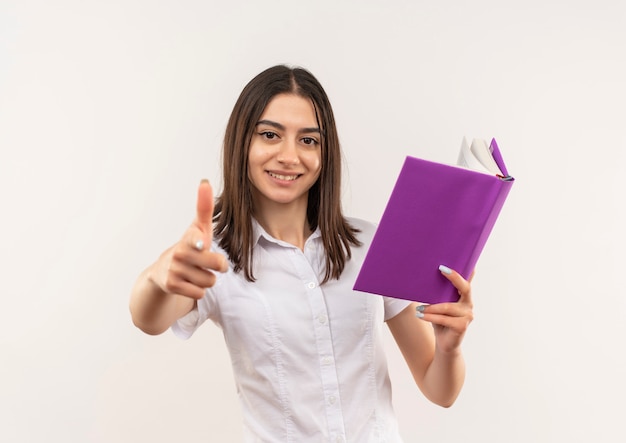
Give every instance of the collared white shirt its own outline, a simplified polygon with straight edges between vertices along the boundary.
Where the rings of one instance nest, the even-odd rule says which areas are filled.
[[[331,280],[322,285],[325,257],[319,229],[306,240],[304,252],[292,245],[272,237],[254,222],[254,283],[246,281],[242,273],[229,272],[219,275],[216,285],[208,289],[196,308],[172,326],[174,334],[187,339],[208,318],[222,328],[231,359],[238,393],[243,414],[245,440],[249,442],[401,442],[391,398],[391,388],[383,346],[383,324],[408,306],[409,301],[378,296],[351,290],[375,229],[374,224],[351,218],[350,223],[362,231],[358,236],[364,246],[352,248],[352,256],[339,280]]]

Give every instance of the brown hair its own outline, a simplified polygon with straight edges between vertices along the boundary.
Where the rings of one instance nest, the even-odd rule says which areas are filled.
[[[304,69],[278,65],[261,72],[244,87],[233,109],[226,128],[223,149],[223,168],[224,190],[216,200],[214,219],[215,225],[215,234],[220,246],[227,252],[236,272],[242,270],[247,280],[254,282],[252,254],[252,198],[251,185],[248,179],[248,154],[251,140],[257,124],[266,106],[274,96],[283,93],[291,93],[312,100],[321,134],[321,170],[319,178],[309,191],[307,214],[307,219],[312,231],[319,227],[326,254],[325,282],[332,278],[339,278],[351,253],[351,247],[362,244],[356,237],[358,230],[350,225],[342,214],[340,193],[341,185],[341,150],[331,104],[322,86],[312,74]]]

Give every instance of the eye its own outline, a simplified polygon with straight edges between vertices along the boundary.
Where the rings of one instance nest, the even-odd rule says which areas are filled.
[[[303,137],[302,140],[303,144],[313,146],[318,144],[318,142],[315,138],[309,137]]]
[[[262,137],[268,140],[272,140],[278,137],[278,136],[275,132],[269,131],[264,131],[259,133]]]

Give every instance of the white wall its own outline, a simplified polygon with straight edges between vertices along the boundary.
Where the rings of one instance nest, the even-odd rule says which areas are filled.
[[[531,0],[523,2],[488,1],[266,1],[134,0],[86,1],[3,0],[0,4],[0,262],[2,297],[0,313],[0,442],[107,442],[238,441],[240,417],[228,358],[218,329],[209,323],[186,343],[167,334],[150,338],[132,327],[127,307],[130,289],[138,273],[181,234],[193,218],[196,185],[204,176],[219,184],[219,150],[226,119],[243,85],[264,68],[280,62],[303,65],[319,77],[334,103],[347,163],[345,207],[349,214],[377,221],[405,154],[453,163],[462,137],[497,137],[516,183],[480,261],[474,283],[476,317],[465,343],[468,372],[466,386],[455,407],[444,411],[423,400],[390,340],[389,352],[396,406],[406,441],[607,442],[624,441],[623,415],[626,315],[623,163],[626,146],[626,15],[621,1]]]

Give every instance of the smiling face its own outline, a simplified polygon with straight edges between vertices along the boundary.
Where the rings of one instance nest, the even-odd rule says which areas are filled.
[[[321,165],[321,135],[313,104],[310,100],[294,94],[278,94],[269,102],[257,123],[251,142],[248,154],[248,177],[251,182],[256,205],[262,210],[277,204],[281,205],[293,205],[306,211],[309,191],[320,175]]]

